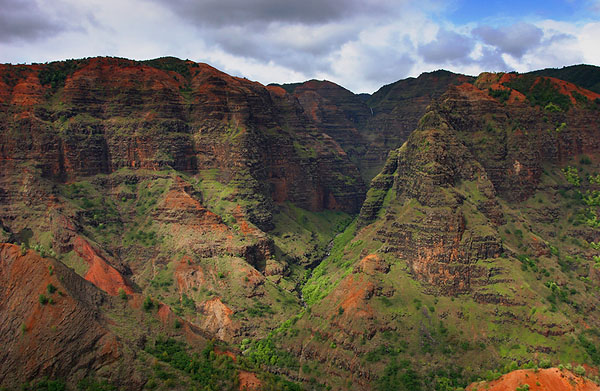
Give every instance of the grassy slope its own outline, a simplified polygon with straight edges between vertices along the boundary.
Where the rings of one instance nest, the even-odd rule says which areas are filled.
[[[600,364],[594,345],[600,336],[600,320],[594,310],[599,289],[598,282],[590,280],[591,270],[600,266],[598,246],[583,239],[592,236],[598,220],[591,212],[597,204],[599,167],[597,157],[575,156],[560,166],[546,166],[538,191],[524,203],[499,202],[507,222],[495,229],[475,207],[481,195],[471,182],[461,182],[455,189],[465,197],[465,217],[475,230],[498,231],[506,251],[504,257],[479,261],[479,265],[489,270],[502,270],[501,278],[476,290],[480,294],[489,294],[513,301],[514,305],[475,302],[471,294],[450,297],[427,294],[426,286],[412,279],[404,262],[379,251],[381,244],[376,233],[392,222],[385,219],[386,214],[393,212],[396,221],[420,221],[419,212],[425,209],[413,200],[402,205],[393,202],[395,195],[391,189],[384,197],[384,207],[375,223],[357,232],[355,222],[336,238],[330,255],[315,270],[303,289],[304,297],[309,307],[292,328],[272,337],[292,351],[294,345],[303,345],[303,350],[318,352],[315,357],[302,363],[300,372],[305,379],[320,378],[327,372],[338,374],[327,378],[334,388],[345,389],[353,380],[352,370],[333,369],[339,360],[357,364],[380,379],[377,387],[384,389],[392,384],[397,386],[410,375],[427,389],[450,379],[450,385],[463,387],[479,377],[492,378],[511,369],[548,362],[554,365],[572,363]],[[363,286],[369,282],[393,295],[376,294],[360,305],[371,314],[362,319],[356,314],[343,314],[344,299],[353,294],[352,289],[337,294],[336,287],[342,286],[351,276],[355,281],[354,286]],[[391,265],[390,272],[368,276],[354,273],[359,261],[367,254],[378,254]]]

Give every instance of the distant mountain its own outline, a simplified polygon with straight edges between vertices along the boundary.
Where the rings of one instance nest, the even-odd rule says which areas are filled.
[[[582,65],[576,65],[559,68],[551,68],[530,72],[532,74],[539,76],[546,76],[553,77],[570,82],[584,88],[597,93],[600,93],[600,67],[597,66],[581,64]]]
[[[476,78],[440,70],[387,85],[372,95],[356,94],[332,82],[312,80],[290,85],[264,85],[226,74],[208,65],[168,57],[145,61],[100,57],[31,65],[0,65],[0,389],[47,390],[362,390],[427,390],[526,389],[550,385],[557,391],[594,389],[600,358],[600,95],[559,75],[483,73]]]

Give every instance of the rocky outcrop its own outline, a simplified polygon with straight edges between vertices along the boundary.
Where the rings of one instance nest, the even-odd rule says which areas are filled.
[[[378,185],[370,189],[360,217],[362,225],[369,223],[379,214],[386,198],[388,203],[385,208],[382,225],[377,234],[384,243],[383,252],[394,255],[406,261],[412,273],[432,289],[451,294],[469,291],[483,275],[483,269],[475,265],[480,260],[499,256],[502,251],[498,235],[492,222],[479,211],[474,199],[483,199],[493,203],[495,195],[494,189],[481,165],[476,161],[451,127],[437,113],[429,112],[421,121],[419,126],[403,147],[391,154],[383,172],[372,182]]]
[[[45,376],[64,379],[81,378],[116,362],[124,357],[123,347],[115,335],[107,328],[99,307],[106,299],[102,292],[57,261],[41,257],[31,250],[24,252],[17,245],[0,244],[0,343],[3,347],[0,351],[0,384],[7,386],[17,386],[29,379]],[[127,388],[136,388],[133,378]]]
[[[409,78],[384,86],[370,97],[367,102],[372,111],[372,116],[362,130],[363,137],[369,140],[368,148],[361,161],[361,169],[365,178],[369,179],[375,176],[385,162],[389,151],[399,148],[408,138],[411,133],[416,127],[421,117],[425,114],[427,106],[434,100],[438,98],[447,90],[449,86],[472,81],[472,77],[445,71],[437,71],[429,73],[424,73],[417,78]]]
[[[372,95],[357,95],[331,82],[313,80],[302,83],[283,85],[285,89],[298,99],[306,115],[318,126],[319,130],[334,138],[348,155],[360,168],[362,178],[367,183],[380,171],[386,160],[388,152],[401,146],[415,128],[431,102],[442,95],[449,86],[473,81],[474,78],[445,71],[438,71],[430,73],[425,73],[417,78],[409,78],[383,87]]]
[[[9,161],[37,161],[43,176],[64,180],[78,176],[110,173],[122,168],[157,170],[168,167],[189,173],[218,168],[223,182],[235,181],[242,190],[239,195],[255,203],[249,216],[250,220],[266,230],[272,227],[272,202],[290,201],[310,210],[338,209],[350,212],[358,212],[364,193],[364,187],[357,169],[333,137],[325,134],[304,113],[296,100],[248,80],[229,76],[207,65],[170,59],[158,60],[150,64],[115,58],[94,58],[73,62],[74,66],[66,70],[56,69],[57,65],[22,67],[3,66],[0,71],[5,79],[14,81],[4,89],[0,155],[4,165]],[[179,72],[162,70],[160,61],[177,61]],[[63,84],[44,84],[44,72],[61,79]],[[28,98],[22,98],[25,90]]]
[[[335,83],[324,81],[313,80],[297,85],[287,85],[289,91],[297,98],[305,113],[320,130],[334,139],[344,150],[348,155],[351,161],[359,162],[367,147],[367,141],[363,136],[360,131],[371,117],[371,111],[363,99]]]
[[[499,195],[509,200],[520,201],[527,199],[537,188],[545,163],[560,164],[570,157],[582,154],[593,154],[600,151],[600,145],[596,136],[600,117],[600,112],[587,106],[599,95],[562,81],[551,81],[549,87],[558,99],[562,98],[575,103],[568,111],[529,104],[524,95],[504,104],[490,95],[490,90],[484,89],[489,85],[491,90],[510,85],[510,81],[519,80],[517,75],[506,75],[493,83],[482,81],[476,84],[484,88],[483,90],[469,84],[451,87],[440,101],[432,105],[432,109],[439,113],[451,127],[460,131],[459,136],[476,159],[484,168]],[[573,96],[589,96],[587,104],[579,104]],[[490,78],[483,74],[482,79]]]

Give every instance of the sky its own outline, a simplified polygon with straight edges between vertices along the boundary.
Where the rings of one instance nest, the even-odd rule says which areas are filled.
[[[583,63],[600,65],[600,0],[545,0],[541,1],[513,0],[495,1],[451,0],[131,0],[0,0],[0,63],[26,63],[99,56],[114,56],[140,60],[171,56],[207,63],[225,72],[264,83],[285,83],[316,79],[331,80],[357,93],[372,93],[385,84],[438,69],[473,75],[486,71],[525,71]]]

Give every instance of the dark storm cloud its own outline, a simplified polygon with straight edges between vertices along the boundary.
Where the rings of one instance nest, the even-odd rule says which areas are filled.
[[[436,39],[429,43],[419,46],[418,53],[423,57],[426,62],[439,64],[444,63],[459,63],[464,64],[472,61],[468,57],[474,47],[474,42],[472,38],[446,30],[439,30]]]
[[[262,23],[279,22],[288,23],[319,24],[366,12],[371,14],[386,10],[388,1],[382,0],[309,0],[290,1],[274,0],[152,0],[162,4],[190,22],[199,25],[211,25],[215,26],[247,24],[255,22]]]
[[[206,32],[210,39],[225,51],[242,57],[251,58],[264,62],[272,61],[278,64],[300,72],[311,72],[329,70],[329,65],[326,59],[328,54],[338,49],[346,42],[354,38],[360,30],[347,26],[321,27],[323,31],[316,32],[319,27],[309,28],[301,26],[279,26],[265,29],[250,35],[245,27],[233,26],[227,28],[214,29]]]
[[[41,38],[57,34],[65,29],[64,25],[42,11],[34,0],[0,0],[0,42],[9,42],[17,40],[29,40]]]
[[[512,25],[499,28],[495,28],[487,26],[482,26],[473,30],[473,34],[481,39],[485,43],[496,47],[504,53],[507,53],[516,58],[521,58],[526,52],[539,46],[542,40],[543,35],[543,31],[539,28],[531,24],[525,23],[519,23]]]

